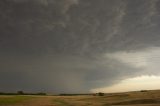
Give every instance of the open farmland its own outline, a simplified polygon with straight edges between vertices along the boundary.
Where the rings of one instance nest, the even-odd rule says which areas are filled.
[[[90,95],[76,96],[0,96],[0,106],[160,106],[160,91],[146,91],[140,92],[136,91],[138,92],[119,93],[109,94],[104,95],[106,96],[94,96]]]

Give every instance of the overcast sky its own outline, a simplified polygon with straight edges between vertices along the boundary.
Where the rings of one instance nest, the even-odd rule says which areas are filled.
[[[0,0],[0,91],[6,91],[11,92],[19,90],[23,90],[29,92],[36,92],[40,91],[56,93],[80,93],[89,92],[95,89],[109,87],[118,84],[122,81],[128,79],[141,76],[156,76],[160,75],[160,29],[160,0]]]

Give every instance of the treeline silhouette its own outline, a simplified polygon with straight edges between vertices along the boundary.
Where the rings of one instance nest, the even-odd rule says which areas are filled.
[[[59,94],[59,96],[73,96],[86,95],[93,95],[91,94]]]
[[[35,93],[26,93],[22,91],[17,91],[16,93],[12,93],[4,92],[0,92],[0,95],[47,95],[47,94],[43,92]]]
[[[59,94],[59,96],[74,96],[87,95],[100,96],[104,96],[105,94],[106,93],[98,92],[100,93],[95,93],[83,94]]]

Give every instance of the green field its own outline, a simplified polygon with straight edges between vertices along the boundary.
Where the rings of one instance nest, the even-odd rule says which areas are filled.
[[[0,96],[0,105],[9,105],[22,103],[26,101],[30,100],[34,97],[30,96]]]

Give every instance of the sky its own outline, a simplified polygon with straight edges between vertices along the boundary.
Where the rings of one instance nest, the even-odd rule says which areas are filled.
[[[146,89],[160,89],[157,82],[160,78],[160,71],[159,73],[160,65],[160,20],[160,0],[0,0],[0,91],[7,92],[14,92],[21,90],[28,92],[40,92],[63,93],[80,93],[97,92],[101,91],[106,92],[115,92]],[[151,88],[150,85],[157,85]]]
[[[141,76],[133,78],[131,78],[124,80],[117,84],[107,87],[95,89],[90,90],[93,92],[100,92],[98,91],[109,93],[121,92],[136,91],[150,90],[154,90],[159,89],[160,81],[159,83],[160,77],[158,76],[152,76],[154,75],[149,76],[145,75],[146,76]]]

